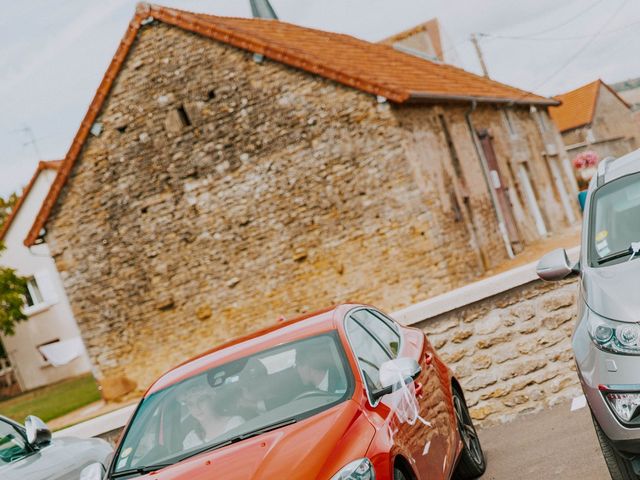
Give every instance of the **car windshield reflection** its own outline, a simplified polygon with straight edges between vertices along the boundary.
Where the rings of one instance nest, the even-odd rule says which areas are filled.
[[[141,471],[152,465],[168,465],[202,452],[278,428],[315,414],[349,398],[353,388],[353,380],[336,332],[317,336],[283,345],[221,365],[148,396],[140,406],[117,453],[114,472]]]

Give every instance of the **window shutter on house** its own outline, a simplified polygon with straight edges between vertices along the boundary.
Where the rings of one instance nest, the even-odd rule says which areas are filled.
[[[50,272],[46,270],[40,270],[33,275],[35,279],[43,298],[44,302],[50,304],[57,303],[58,297],[55,285],[52,276]]]

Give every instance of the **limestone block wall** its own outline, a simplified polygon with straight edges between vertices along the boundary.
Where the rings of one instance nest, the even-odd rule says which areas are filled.
[[[464,388],[472,416],[479,425],[486,426],[511,420],[522,414],[535,412],[582,394],[575,368],[570,339],[576,318],[577,285],[574,279],[557,284],[535,281],[422,322],[416,325],[424,330],[442,357],[454,371]]]

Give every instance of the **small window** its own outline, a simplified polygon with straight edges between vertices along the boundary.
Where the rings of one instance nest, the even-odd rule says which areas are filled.
[[[396,329],[390,323],[375,312],[362,309],[352,314],[353,317],[379,340],[387,350],[387,353],[393,358],[397,358],[399,351],[400,341],[400,337]]]
[[[41,355],[44,362],[49,363],[49,360],[41,350],[41,346],[42,347],[58,343],[60,342],[60,338],[56,338],[56,339],[37,345],[36,349],[40,354]]]
[[[27,279],[27,288],[25,293],[26,301],[26,305],[30,307],[36,306],[40,304],[44,303],[44,299],[35,278],[31,277]]]
[[[184,106],[182,104],[177,110],[181,123],[182,123],[183,127],[187,127],[192,125],[191,119],[190,118]]]
[[[369,391],[375,390],[381,388],[379,377],[379,372],[381,365],[391,359],[389,353],[373,335],[363,327],[359,321],[352,315],[347,319],[347,330],[353,351],[356,356],[366,384]]]
[[[17,427],[4,420],[0,419],[0,467],[7,464],[18,461],[29,453],[29,449],[22,433],[18,429]]]

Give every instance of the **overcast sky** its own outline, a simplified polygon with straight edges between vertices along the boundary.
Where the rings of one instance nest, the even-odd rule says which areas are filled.
[[[598,78],[610,83],[640,76],[640,0],[271,0],[281,20],[312,27],[346,33],[371,41],[376,41],[434,17],[440,18],[448,61],[468,70],[479,73],[480,67],[468,38],[471,32],[483,33],[481,42],[490,74],[496,80],[545,95],[561,93]],[[135,0],[20,0],[0,0],[0,196],[21,189],[28,181],[39,159],[63,158],[135,9]],[[249,0],[158,0],[161,4],[194,11],[227,16],[250,16]]]

